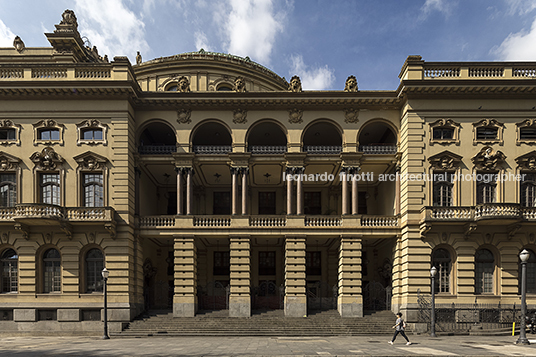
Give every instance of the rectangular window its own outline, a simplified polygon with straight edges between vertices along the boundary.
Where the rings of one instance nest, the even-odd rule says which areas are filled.
[[[536,207],[536,174],[528,173],[521,173],[520,190],[520,205],[527,207]]]
[[[60,133],[59,129],[40,129],[38,132],[38,139],[41,140],[46,140],[59,141],[60,139]]]
[[[275,252],[276,251],[271,251],[267,252],[259,252],[259,275],[276,275]]]
[[[82,130],[82,134],[83,140],[103,140],[103,136],[102,129],[84,129],[86,130]]]
[[[434,140],[453,139],[454,132],[454,128],[444,128],[438,127],[440,128],[434,128],[433,131],[433,138]]]
[[[230,197],[230,192],[214,192],[213,195],[213,214],[218,215],[229,215],[231,212],[230,204],[231,206]]]
[[[498,128],[490,127],[480,127],[476,129],[477,131],[477,140],[494,140],[498,139]]]
[[[84,207],[104,207],[104,198],[103,177],[103,173],[84,173],[83,176]]]
[[[259,192],[259,202],[258,213],[261,214],[265,214],[272,215],[276,214],[276,196],[275,192]]]
[[[0,129],[0,140],[15,140],[15,129]]]
[[[321,209],[321,192],[305,192],[304,195],[304,213],[308,215],[320,215],[322,214]]]
[[[528,127],[524,128],[520,128],[520,139],[525,140],[536,140],[536,128]]]
[[[453,174],[449,172],[433,172],[433,206],[452,206],[452,191],[453,187],[452,178]]]
[[[60,205],[60,177],[58,173],[44,173],[40,175],[41,198],[41,203],[49,204]]]
[[[313,252],[307,252],[306,255],[306,273],[308,276],[311,275],[321,275],[321,252],[319,251],[315,251]]]
[[[493,276],[494,264],[486,262],[487,263],[476,263],[476,270],[475,274],[476,274],[475,288],[477,294],[488,293],[493,293]]]
[[[17,195],[16,174],[12,173],[5,173],[0,175],[0,207],[14,207],[17,202]]]
[[[488,172],[478,172],[476,177],[477,197],[477,204],[492,203],[496,202],[496,178],[497,174]]]
[[[46,261],[44,268],[45,269],[44,274],[44,293],[61,292],[61,269],[59,261]]]
[[[230,252],[221,252],[215,251],[214,253],[213,268],[213,275],[229,275],[230,273]]]
[[[358,214],[367,214],[367,209],[368,211],[367,205],[367,201],[368,193],[366,192],[358,192]]]

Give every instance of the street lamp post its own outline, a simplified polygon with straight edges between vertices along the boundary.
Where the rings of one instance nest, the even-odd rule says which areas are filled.
[[[104,334],[102,338],[103,339],[110,339],[108,332],[107,317],[107,281],[109,276],[109,272],[105,267],[102,271],[102,276],[104,280],[104,284],[103,288],[104,292]]]
[[[519,255],[521,262],[521,313],[520,334],[516,344],[528,345],[530,344],[526,336],[526,265],[529,258],[530,254],[525,248]]]
[[[434,265],[430,270],[431,280],[431,293],[432,297],[431,304],[431,337],[436,337],[435,328],[435,281],[435,277],[437,273],[437,269]]]

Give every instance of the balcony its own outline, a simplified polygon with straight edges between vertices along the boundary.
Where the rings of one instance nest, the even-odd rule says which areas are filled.
[[[4,208],[0,209],[0,223],[16,222],[31,225],[50,225],[60,221],[65,222],[81,222],[85,223],[100,222],[110,222],[114,221],[114,210],[110,207],[64,207],[46,204],[18,204],[14,207]]]
[[[396,154],[398,149],[396,145],[363,145],[359,147],[359,151],[365,153],[363,154],[388,155],[392,155]]]
[[[197,145],[199,146],[194,146],[194,152],[197,154],[218,155],[223,155],[232,152],[232,146],[228,146],[226,145],[222,146],[214,145]]]
[[[262,146],[256,145],[258,146],[251,146],[249,147],[249,151],[253,154],[283,154],[287,152],[287,146]]]
[[[421,211],[421,223],[428,222],[457,222],[461,221],[468,222],[475,222],[483,220],[494,220],[498,224],[507,222],[528,221],[536,221],[536,207],[524,207],[519,204],[513,203],[489,203],[487,204],[481,204],[474,206],[464,207],[458,206],[446,207],[432,206],[424,207]]]
[[[166,155],[174,153],[178,150],[177,149],[176,145],[143,145],[138,147],[138,152],[143,155]]]
[[[302,229],[311,232],[321,232],[325,230],[352,231],[356,229],[377,230],[384,233],[399,229],[399,216],[383,216],[367,215],[353,216],[317,215],[313,216],[259,215],[220,216],[216,215],[194,215],[192,216],[149,216],[141,217],[139,221],[139,229],[144,230],[161,230],[172,229],[189,230],[197,232],[201,229],[206,228],[212,230],[224,227],[239,230],[249,230],[253,227],[257,230],[291,230]],[[214,233],[222,233],[217,229]]]
[[[338,154],[342,152],[342,146],[304,146],[304,151],[310,154]]]

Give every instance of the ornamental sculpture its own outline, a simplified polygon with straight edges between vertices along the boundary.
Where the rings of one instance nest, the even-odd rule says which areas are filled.
[[[295,75],[291,78],[288,89],[289,92],[302,92],[302,88],[301,81],[299,77]]]
[[[233,112],[233,122],[236,124],[245,124],[247,121],[247,110],[239,109],[238,109]]]
[[[25,45],[21,38],[18,36],[16,36],[13,42],[13,45],[15,48],[19,53],[23,51],[25,49]]]
[[[444,151],[440,153],[432,156],[428,160],[430,163],[432,168],[438,170],[454,170],[459,166],[462,161],[462,157],[453,153],[449,151]]]
[[[522,170],[532,171],[536,171],[536,151],[532,151],[515,159],[517,163],[519,168]]]
[[[56,169],[57,165],[62,163],[64,160],[60,155],[55,152],[53,148],[49,147],[45,147],[41,152],[36,152],[29,158],[35,165],[37,169],[42,170],[52,170]]]
[[[358,120],[359,110],[353,109],[346,109],[344,113],[345,117],[345,123],[356,123],[360,120]]]
[[[351,75],[347,78],[344,91],[347,92],[357,92],[358,90],[358,85],[356,77],[352,75]]]
[[[139,50],[138,52],[137,50],[136,60],[136,64],[139,65],[142,63],[142,57]]]
[[[64,11],[62,15],[62,20],[60,23],[60,25],[67,25],[77,28],[78,24],[77,23],[77,19],[75,14],[74,11],[68,9]]]
[[[178,92],[186,93],[184,92],[190,92],[190,84],[188,78],[184,77],[186,76],[181,76],[178,81],[178,86],[177,88]]]
[[[177,122],[181,124],[187,124],[191,123],[191,118],[190,120],[191,114],[191,110],[186,109],[182,109],[177,111]]]
[[[238,77],[235,79],[234,86],[234,91],[237,92],[246,92],[245,83],[243,77]]]
[[[471,159],[476,168],[480,170],[497,170],[499,165],[505,161],[506,157],[501,151],[494,152],[492,148],[488,146],[486,146],[477,154]]]
[[[296,108],[289,110],[289,123],[294,124],[300,124],[304,121],[302,120],[303,112],[303,111]]]

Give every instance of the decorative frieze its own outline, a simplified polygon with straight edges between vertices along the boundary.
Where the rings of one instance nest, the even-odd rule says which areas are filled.
[[[191,110],[187,109],[181,109],[177,111],[177,122],[180,124],[190,124],[191,122]]]
[[[296,108],[289,110],[289,123],[294,124],[301,124],[303,121],[302,117],[303,115],[303,110],[300,110]]]

